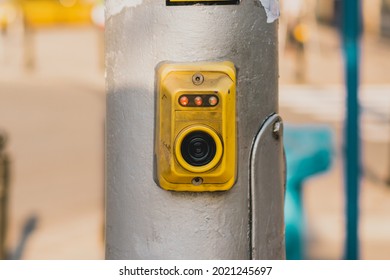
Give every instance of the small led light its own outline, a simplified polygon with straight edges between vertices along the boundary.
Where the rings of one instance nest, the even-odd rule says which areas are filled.
[[[203,104],[203,100],[202,97],[198,96],[194,99],[194,101],[195,105],[200,106]]]
[[[216,106],[218,103],[218,98],[214,96],[213,96],[209,98],[209,104],[212,106]]]
[[[179,101],[180,105],[185,106],[187,106],[189,104],[189,100],[187,96],[183,96],[181,97],[180,97]]]

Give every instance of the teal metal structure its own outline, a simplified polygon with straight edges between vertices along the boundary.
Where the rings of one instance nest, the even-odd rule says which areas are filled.
[[[286,258],[289,260],[298,260],[305,259],[305,248],[306,230],[305,215],[303,207],[302,194],[303,185],[306,180],[313,176],[326,171],[331,167],[333,148],[333,134],[331,128],[327,126],[307,125],[298,125],[286,124],[284,132],[284,144],[286,156],[287,170],[287,180],[285,202],[286,249]]]
[[[350,260],[354,260],[359,258],[359,236],[358,232],[359,210],[360,169],[360,139],[359,116],[359,101],[358,99],[359,85],[360,43],[361,23],[360,9],[361,5],[360,0],[344,0],[342,3],[342,29],[343,49],[345,61],[345,73],[347,97],[347,103],[344,144],[345,154],[345,174],[346,196],[346,228],[345,259]]]

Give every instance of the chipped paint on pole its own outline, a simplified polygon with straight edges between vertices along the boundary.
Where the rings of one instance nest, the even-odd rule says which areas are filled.
[[[106,5],[106,16],[107,20],[112,16],[114,16],[120,13],[126,8],[132,8],[142,4],[143,0],[126,0],[128,1],[120,0],[111,0],[109,5]]]
[[[266,12],[267,16],[267,22],[270,23],[271,23],[278,19],[280,15],[280,5],[279,0],[259,0],[262,4]]]
[[[284,181],[283,175],[282,137],[274,138],[272,127],[264,126],[270,118],[277,118],[278,106],[278,68],[277,23],[272,21],[276,18],[277,11],[272,2],[242,0],[239,4],[167,6],[165,0],[106,0],[106,9],[107,134],[106,138],[107,194],[106,259],[284,259],[283,191]],[[224,192],[207,192],[201,193],[165,191],[154,182],[155,161],[154,156],[156,89],[156,66],[165,61],[187,63],[207,61],[231,61],[237,69],[236,113],[237,135],[237,179],[232,189]]]

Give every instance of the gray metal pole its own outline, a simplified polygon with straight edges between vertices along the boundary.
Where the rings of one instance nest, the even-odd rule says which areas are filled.
[[[283,125],[278,115],[278,73],[277,22],[269,23],[272,5],[277,1],[242,0],[239,4],[215,5],[189,5],[167,6],[166,0],[106,0],[107,121],[106,148],[107,176],[106,259],[285,259],[283,207],[284,194]],[[234,63],[237,73],[236,119],[231,120],[237,123],[237,163],[237,178],[232,190],[220,192],[175,192],[162,189],[154,182],[155,161],[154,157],[156,114],[156,67],[163,61],[186,63],[209,61],[230,61]]]

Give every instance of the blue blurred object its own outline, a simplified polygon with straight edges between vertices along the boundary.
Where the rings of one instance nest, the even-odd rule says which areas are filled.
[[[344,148],[345,187],[346,193],[346,228],[345,251],[345,259],[350,260],[354,260],[359,259],[359,208],[360,186],[360,136],[359,113],[359,101],[358,97],[359,93],[360,51],[360,37],[362,29],[361,10],[361,0],[344,0],[342,3],[342,16],[343,20],[342,37],[343,49],[345,65],[345,73],[347,97],[346,104],[347,105],[344,138],[345,147]]]
[[[302,202],[302,189],[304,181],[309,177],[329,169],[332,159],[332,132],[330,127],[324,126],[298,125],[290,125],[286,124],[284,132],[284,141],[287,165],[287,180],[285,204],[286,243],[286,255],[287,259],[294,260],[304,259],[304,244],[305,226]]]

